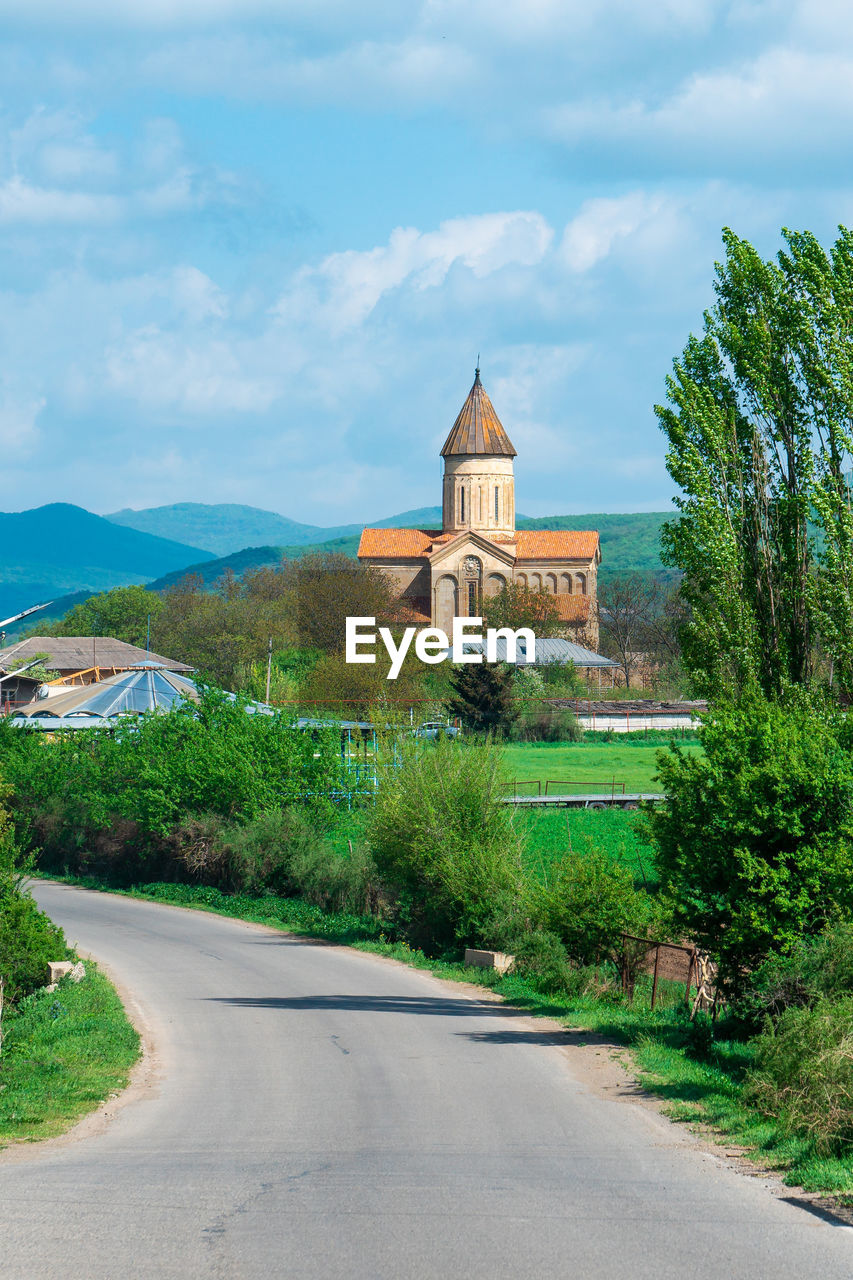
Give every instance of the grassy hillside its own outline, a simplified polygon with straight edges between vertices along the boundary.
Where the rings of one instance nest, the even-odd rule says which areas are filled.
[[[634,570],[655,575],[663,571],[657,542],[660,525],[667,516],[661,512],[650,515],[553,517],[535,521],[520,516],[517,522],[519,528],[599,528],[601,535],[603,561],[601,569],[602,577]],[[225,556],[170,572],[150,584],[153,590],[162,590],[189,574],[194,574],[210,585],[230,570],[239,577],[247,570],[277,564],[283,558],[292,559],[308,553],[334,551],[355,557],[360,537],[360,528],[354,535],[340,536],[313,544],[256,546]],[[419,512],[404,513],[409,517],[428,517],[404,522],[404,517],[398,516],[392,521],[376,522],[373,527],[428,527],[441,519],[440,509],[425,509]]]
[[[118,526],[75,505],[57,503],[18,513],[0,513],[0,545],[4,549],[0,566],[0,618],[43,600],[81,590],[96,591],[135,582],[143,582],[184,565],[209,558],[208,554],[195,546]]]
[[[660,529],[665,520],[672,518],[672,512],[641,513],[599,513],[565,516],[551,516],[534,519],[520,516],[517,521],[518,528],[537,529],[587,529],[598,530],[601,536],[603,571],[651,570],[656,571],[663,568],[660,557]]]
[[[315,551],[341,553],[355,557],[360,535],[352,535],[321,543],[290,546],[270,546],[250,547],[231,555],[191,565],[164,575],[149,584],[151,590],[163,590],[174,585],[188,575],[199,576],[205,584],[213,584],[230,570],[239,577],[248,570],[277,565],[284,559],[295,559]]]

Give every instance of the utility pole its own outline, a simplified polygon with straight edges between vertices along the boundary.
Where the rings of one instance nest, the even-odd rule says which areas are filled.
[[[272,637],[270,637],[268,644],[268,659],[267,664],[266,687],[265,702],[269,706],[270,694],[271,670],[272,650]]]

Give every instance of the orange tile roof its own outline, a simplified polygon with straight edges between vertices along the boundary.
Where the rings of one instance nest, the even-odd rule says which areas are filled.
[[[440,531],[434,530],[382,528],[365,528],[362,533],[357,554],[359,558],[420,558],[428,556],[433,541],[440,536]]]
[[[479,368],[475,372],[475,381],[441,451],[443,457],[454,455],[516,456],[516,451],[508,437],[481,382]]]
[[[586,623],[589,619],[590,609],[590,597],[579,594],[575,595],[559,594],[554,597],[557,610],[557,616],[561,621]]]
[[[599,544],[599,534],[594,531],[552,530],[540,530],[519,530],[516,535],[517,547],[516,552],[518,560],[581,559],[591,560],[595,557]]]
[[[511,538],[504,535],[492,537],[487,533],[478,530],[480,537],[513,550],[518,561],[534,561],[567,559],[592,561],[597,553],[599,542],[598,532],[563,530],[520,530]],[[440,530],[377,528],[364,528],[357,553],[359,558],[376,559],[416,559],[429,557],[432,551],[456,538],[462,531],[444,533]]]

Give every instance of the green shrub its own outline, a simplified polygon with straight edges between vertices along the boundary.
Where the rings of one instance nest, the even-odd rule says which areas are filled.
[[[341,770],[338,733],[323,726],[310,733],[300,731],[284,716],[253,715],[215,690],[205,689],[198,705],[186,705],[166,715],[146,715],[108,729],[61,733],[48,742],[44,735],[0,724],[0,767],[15,789],[14,806],[16,825],[41,852],[42,866],[78,872],[92,870],[125,882],[135,866],[135,879],[169,875],[162,855],[168,855],[175,827],[212,813],[227,821],[247,821],[262,812],[305,802],[308,795],[316,806],[330,806],[329,797],[341,788]]]
[[[411,941],[426,948],[445,948],[456,943],[478,942],[489,936],[494,918],[509,914],[525,896],[520,839],[514,827],[511,807],[501,803],[500,751],[493,743],[439,741],[433,744],[404,743],[397,746],[397,760],[385,765],[367,833],[378,873],[395,896],[399,924]]]
[[[597,964],[606,959],[618,959],[622,950],[622,936],[626,931],[646,936],[651,920],[651,899],[635,890],[632,874],[604,852],[591,846],[580,852],[568,851],[551,863],[546,881],[538,887],[533,906],[534,913],[541,926],[560,939],[572,961],[579,965]]]
[[[377,901],[375,871],[368,851],[359,844],[348,857],[337,852],[326,838],[316,813],[297,807],[262,811],[244,822],[228,822],[213,813],[185,821],[174,833],[178,878],[232,892],[254,895],[298,896],[328,910],[361,912]]]
[[[510,734],[511,740],[521,742],[577,742],[582,740],[583,733],[574,714],[566,710],[553,710],[546,705],[524,710],[513,725]]]
[[[657,756],[667,802],[648,814],[662,887],[672,900],[677,929],[719,959],[721,984],[730,995],[740,996],[747,975],[771,953],[789,951],[799,938],[820,933],[827,924],[853,912],[853,753],[849,750],[851,730],[836,709],[815,694],[795,689],[779,702],[770,702],[755,690],[744,695],[737,705],[717,705],[700,732],[705,755],[686,756],[676,747]]]
[[[818,937],[798,940],[787,954],[773,954],[746,978],[742,995],[733,1011],[755,1029],[761,1027],[768,1017],[775,1022],[789,1008],[812,1007],[825,997],[831,998],[853,996],[853,924],[844,922],[829,929]]]
[[[745,1095],[766,1114],[777,1119],[786,1133],[804,1136],[811,1140],[820,1154],[827,1154],[853,1140],[853,996],[836,1001],[822,1000],[812,1008],[790,1008],[781,1015],[775,1027],[769,1021],[764,1032],[754,1040],[755,1064],[746,1081]]]
[[[31,895],[18,891],[10,891],[0,897],[0,975],[4,983],[5,998],[13,1004],[46,983],[48,962],[64,959],[67,952],[63,931],[41,912]]]
[[[502,929],[496,927],[490,939],[491,943],[515,956],[515,970],[541,992],[565,991],[572,988],[575,976],[564,946],[557,934],[541,929],[511,925]]]
[[[48,962],[63,959],[66,953],[66,946],[62,930],[40,911],[32,897],[22,887],[20,883],[28,865],[20,856],[5,803],[9,797],[9,788],[0,784],[0,978],[3,982],[5,999],[13,1004],[45,983]]]

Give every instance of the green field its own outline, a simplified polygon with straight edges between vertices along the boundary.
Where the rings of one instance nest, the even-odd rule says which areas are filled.
[[[582,853],[590,848],[606,852],[615,860],[629,868],[638,886],[654,887],[658,878],[654,869],[652,851],[644,831],[642,814],[617,809],[591,810],[562,809],[516,809],[516,824],[525,836],[525,859],[530,875],[546,880],[551,861],[568,852]]]
[[[546,781],[570,784],[566,788],[567,793],[582,791],[586,785],[592,790],[609,790],[614,783],[620,790],[624,782],[626,792],[654,792],[660,789],[653,779],[657,771],[656,756],[662,745],[634,739],[630,741],[561,743],[508,744],[503,750],[503,771],[507,781],[519,783],[519,794],[532,794],[529,787],[520,787],[522,782],[541,781],[544,795]],[[682,749],[689,754],[697,754],[702,748],[695,742],[686,742]]]

